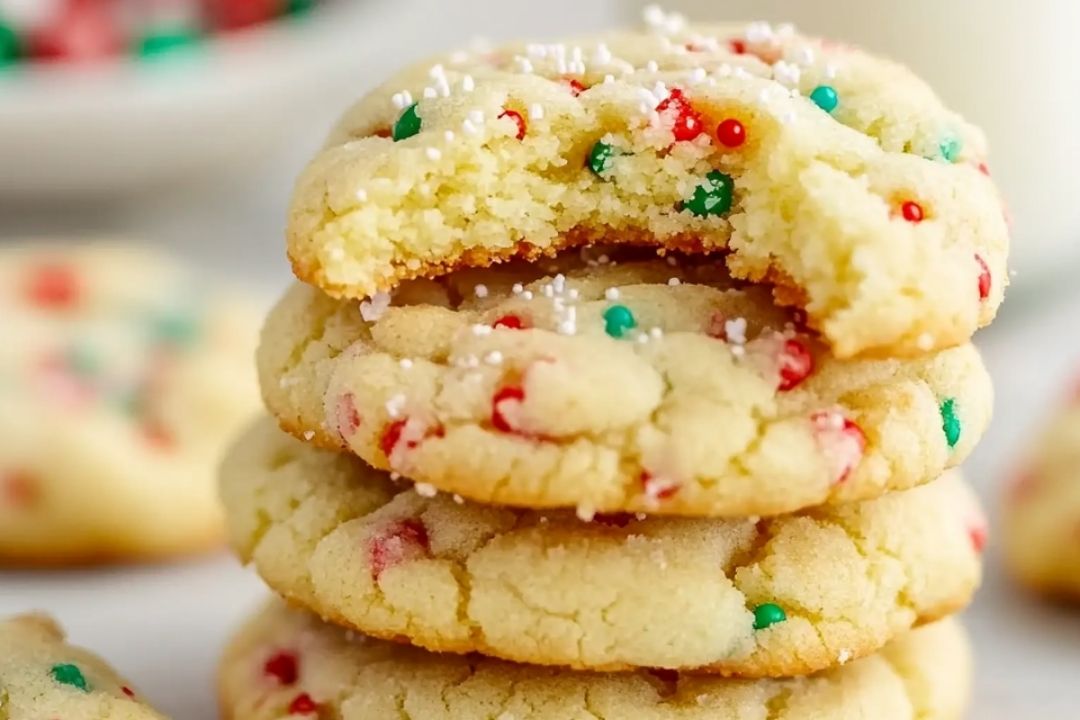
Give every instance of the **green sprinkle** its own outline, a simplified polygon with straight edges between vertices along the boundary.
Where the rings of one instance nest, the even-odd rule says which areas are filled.
[[[785,611],[778,605],[771,603],[768,603],[757,606],[754,610],[754,624],[753,626],[755,630],[762,630],[779,623],[786,621],[787,617]]]
[[[198,334],[198,324],[196,319],[191,315],[176,313],[157,317],[154,322],[154,332],[156,337],[163,342],[181,346],[188,345],[195,340]]]
[[[179,27],[175,28],[160,28],[148,34],[142,38],[137,49],[138,56],[145,59],[156,57],[196,46],[200,40],[198,33],[188,28]]]
[[[684,203],[684,209],[688,210],[696,217],[721,216],[729,212],[732,206],[734,185],[733,179],[728,175],[719,171],[711,171],[706,176],[706,182],[696,187],[693,196]]]
[[[942,426],[948,446],[952,449],[957,444],[961,436],[961,423],[956,414],[955,398],[947,398],[942,403],[940,407],[940,411],[942,419]]]
[[[415,102],[405,109],[394,124],[392,130],[392,137],[395,142],[414,136],[420,132],[422,125],[422,120],[418,113],[417,107],[418,103]]]
[[[948,136],[940,142],[939,149],[941,156],[944,160],[950,163],[955,163],[959,158],[962,147],[962,142],[957,136]]]
[[[292,15],[302,15],[311,11],[315,4],[315,0],[287,0],[285,14]]]
[[[610,336],[614,338],[620,338],[624,336],[627,331],[634,328],[637,324],[632,312],[630,309],[623,305],[613,305],[606,310],[603,314],[603,318],[605,322],[605,332]]]
[[[76,665],[70,664],[56,664],[51,669],[50,673],[54,680],[61,684],[74,687],[84,692],[89,692],[89,686],[85,677],[82,672]]]
[[[588,156],[587,165],[592,172],[601,177],[612,168],[613,163],[613,159],[618,153],[616,149],[611,145],[602,141],[598,141],[592,148]]]
[[[826,85],[818,85],[811,93],[809,97],[817,106],[826,112],[831,114],[839,105],[839,96],[836,90],[832,86]]]
[[[21,56],[21,45],[19,37],[14,28],[0,20],[0,66],[15,62]]]

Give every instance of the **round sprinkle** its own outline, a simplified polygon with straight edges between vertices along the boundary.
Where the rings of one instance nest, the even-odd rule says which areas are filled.
[[[298,666],[296,657],[293,653],[285,651],[280,651],[268,659],[264,666],[264,673],[269,676],[274,678],[279,684],[286,686],[294,684],[298,678]]]
[[[84,692],[89,692],[89,686],[85,677],[82,672],[76,665],[63,663],[53,665],[50,671],[52,678],[57,682],[63,685],[74,687]]]
[[[957,136],[948,136],[939,142],[939,149],[942,159],[950,163],[955,163],[959,158],[962,148],[962,142]]]
[[[523,320],[520,316],[513,314],[508,314],[499,318],[493,323],[493,327],[498,328],[502,328],[514,330],[518,330],[525,329],[526,326]]]
[[[829,85],[819,85],[810,93],[810,98],[816,105],[827,113],[831,113],[836,109],[839,104],[839,96],[835,88]]]
[[[955,398],[947,398],[942,403],[940,407],[940,412],[942,420],[942,428],[949,448],[954,448],[959,441],[961,436],[961,423],[956,413],[956,403]]]
[[[779,605],[772,603],[765,603],[754,608],[754,622],[753,626],[755,630],[762,630],[787,620],[786,612]]]
[[[622,338],[628,330],[635,328],[637,324],[632,311],[624,305],[611,305],[603,314],[603,318],[605,323],[605,332],[610,336],[614,338]]]
[[[516,124],[517,128],[516,138],[519,140],[523,140],[526,135],[527,127],[524,117],[517,111],[506,109],[497,117],[500,119],[505,118],[509,118]]]
[[[733,201],[734,180],[730,176],[719,171],[711,171],[706,176],[706,181],[696,187],[693,196],[684,203],[684,207],[697,217],[720,216],[724,215],[730,211]]]
[[[732,53],[737,55],[741,55],[747,53],[747,45],[744,39],[733,39],[729,41],[729,48]]]
[[[288,708],[289,715],[310,715],[318,713],[318,706],[308,693],[302,693],[292,700]]]
[[[78,279],[73,269],[69,266],[60,263],[43,265],[39,267],[31,274],[26,289],[27,298],[37,306],[54,310],[71,308],[77,303],[80,292]]]
[[[906,201],[901,206],[901,214],[904,219],[911,223],[920,223],[924,218],[924,211],[921,205],[914,201]]]
[[[734,118],[728,118],[721,122],[717,128],[716,135],[719,142],[726,147],[731,148],[741,147],[746,142],[746,131],[744,125],[738,120]]]
[[[392,131],[392,137],[395,142],[414,136],[420,132],[422,125],[422,120],[418,113],[418,103],[414,103],[405,108],[393,126]]]
[[[598,176],[603,178],[604,174],[610,170],[613,164],[613,159],[617,152],[613,146],[602,141],[598,141],[592,148],[587,159],[587,164],[590,170]]]
[[[978,277],[978,289],[980,301],[988,298],[990,294],[992,282],[991,274],[988,266],[983,258],[979,255],[975,255],[975,259],[980,267],[980,273]]]

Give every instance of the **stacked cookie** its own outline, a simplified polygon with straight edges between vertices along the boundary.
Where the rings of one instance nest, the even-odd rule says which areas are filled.
[[[236,552],[297,610],[272,604],[236,637],[221,671],[224,714],[237,719],[306,714],[363,718],[959,718],[969,672],[964,641],[945,617],[967,605],[978,583],[985,530],[980,510],[954,468],[969,454],[989,421],[991,384],[969,336],[992,318],[1004,292],[1007,233],[997,192],[985,172],[983,138],[904,69],[849,48],[761,25],[702,27],[650,10],[647,31],[554,45],[531,44],[453,55],[404,73],[350,109],[299,183],[289,226],[289,254],[300,280],[270,313],[258,357],[264,399],[272,415],[240,439],[222,468],[222,489]]]

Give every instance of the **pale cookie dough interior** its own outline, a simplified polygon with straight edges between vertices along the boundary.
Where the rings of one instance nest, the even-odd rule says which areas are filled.
[[[280,720],[298,707],[313,707],[343,720],[364,720],[394,717],[403,720],[712,720],[959,720],[968,701],[971,671],[970,649],[960,626],[951,619],[919,629],[893,642],[879,654],[812,677],[783,680],[738,680],[688,676],[660,671],[607,675],[524,667],[487,659],[438,656],[345,632],[275,602],[251,619],[230,643],[219,673],[222,715],[229,720]]]
[[[214,473],[225,444],[258,409],[258,393],[251,364],[258,328],[257,306],[248,297],[210,291],[174,260],[132,245],[38,245],[4,248],[0,253],[0,313],[6,341],[0,344],[0,564],[46,565],[153,558],[203,551],[222,543],[222,520],[215,494]]]
[[[595,669],[617,669],[636,666],[690,669],[752,677],[804,674],[872,653],[917,624],[948,615],[967,604],[980,578],[979,545],[972,540],[985,534],[984,522],[974,498],[958,476],[947,476],[927,486],[862,503],[769,520],[720,520],[612,515],[585,522],[566,512],[518,511],[457,501],[447,494],[425,497],[351,457],[308,447],[263,420],[241,439],[222,465],[222,490],[234,549],[280,594],[336,623],[388,639],[404,639],[432,650],[481,653],[514,661]]]
[[[582,512],[642,511],[657,514],[728,516],[773,515],[823,503],[865,499],[928,482],[967,457],[990,420],[991,383],[976,350],[970,344],[909,360],[836,360],[794,313],[778,309],[763,288],[736,286],[717,265],[684,257],[591,253],[567,253],[552,261],[454,273],[438,280],[406,282],[395,295],[368,302],[336,301],[307,286],[295,285],[266,320],[258,358],[265,402],[288,431],[326,447],[345,447],[375,466],[474,500],[527,507],[576,507]]]
[[[0,621],[0,718],[10,720],[165,720],[163,716],[151,708],[137,694],[129,682],[120,677],[102,659],[87,651],[67,644],[62,631],[50,618],[42,615],[27,615]]]
[[[298,276],[335,296],[364,298],[406,279],[602,241],[714,253],[738,277],[775,284],[777,299],[803,308],[837,355],[911,355],[962,343],[993,318],[1007,284],[1008,231],[999,194],[985,173],[985,144],[981,132],[945,108],[927,85],[903,68],[848,47],[762,26],[661,26],[639,33],[625,33],[555,44],[532,43],[450,55],[403,72],[359,101],[297,183],[288,229],[289,253]]]

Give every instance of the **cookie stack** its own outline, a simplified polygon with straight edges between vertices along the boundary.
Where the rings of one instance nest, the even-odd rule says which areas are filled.
[[[650,9],[647,30],[561,44],[527,44],[453,54],[401,74],[350,109],[298,184],[289,226],[289,253],[298,278],[265,324],[258,360],[264,398],[272,415],[241,438],[222,467],[222,486],[235,548],[294,609],[273,603],[240,632],[223,662],[221,692],[225,716],[542,720],[574,718],[959,718],[969,671],[965,641],[946,616],[966,606],[978,583],[984,527],[979,508],[953,468],[969,454],[990,419],[990,382],[969,336],[993,318],[1006,282],[1007,232],[997,192],[985,172],[983,138],[904,69],[849,48],[765,25],[700,27]]]

